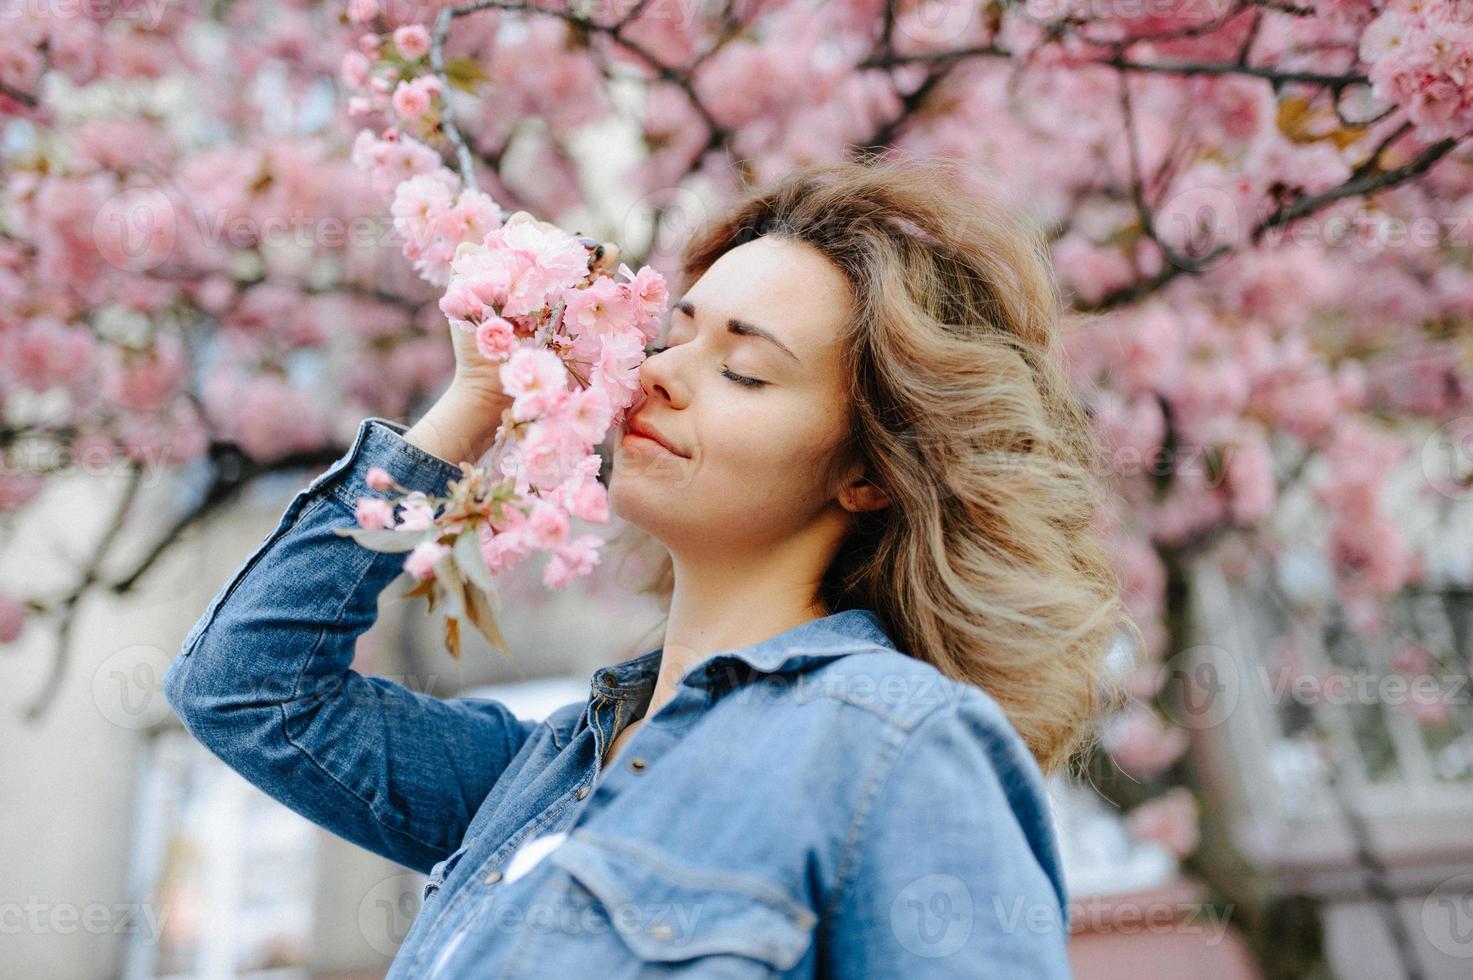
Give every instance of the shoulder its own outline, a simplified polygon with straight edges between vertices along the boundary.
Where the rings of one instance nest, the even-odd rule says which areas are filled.
[[[1067,935],[1069,910],[1060,843],[1045,779],[1027,744],[995,699],[982,688],[947,677],[933,666],[892,649],[847,656],[824,666],[828,697],[862,709],[871,729],[883,732],[862,783],[847,836],[840,891],[889,894],[916,882],[945,881],[971,895],[1009,895],[1048,916]]]
[[[870,776],[873,782],[860,822],[883,838],[886,830],[874,825],[893,825],[902,836],[945,812],[956,828],[996,839],[1001,817],[1026,846],[1050,881],[1061,902],[1064,898],[1061,859],[1045,777],[1023,738],[999,704],[985,689],[947,677],[932,665],[895,650],[878,650],[846,656],[813,673],[831,675],[825,683],[815,676],[829,697],[863,709],[886,734]]]
[[[1030,749],[997,700],[981,687],[949,677],[934,666],[892,648],[877,648],[836,658],[791,680],[794,699],[801,703],[824,701],[838,706],[818,728],[833,730],[817,732],[827,745],[841,744],[873,759],[877,768],[886,769],[885,780],[895,781],[891,770],[919,766],[920,774],[902,779],[925,778],[925,772],[977,779],[985,777],[1000,784],[1014,808],[1033,814],[1046,807],[1045,779]]]
[[[832,660],[802,677],[799,683],[811,693],[826,696],[863,710],[907,734],[929,720],[948,719],[982,728],[1003,739],[1021,739],[999,704],[982,688],[947,676],[933,665],[895,649],[878,647]]]
[[[896,731],[891,743],[907,764],[922,763],[961,752],[970,756],[973,766],[984,764],[997,774],[1007,789],[1044,796],[1044,777],[1029,747],[1000,704],[991,694],[979,686],[949,677],[933,665],[893,649],[878,649],[844,657],[825,666],[813,680],[831,697],[863,709]]]
[[[1067,895],[1059,840],[1046,780],[1025,740],[993,697],[980,687],[943,677],[944,701],[924,708],[893,748],[861,822],[868,840],[895,843],[914,838],[919,828],[926,843],[917,846],[956,855],[968,850],[987,865],[987,873],[1009,879],[1032,878],[1035,892],[1046,883],[1067,924]],[[904,672],[906,676],[923,676],[936,668],[922,664],[925,670]]]

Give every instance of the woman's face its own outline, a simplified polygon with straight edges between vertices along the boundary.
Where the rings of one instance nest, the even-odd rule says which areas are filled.
[[[609,496],[613,512],[654,534],[674,552],[760,551],[816,528],[821,519],[843,518],[834,500],[838,486],[823,485],[825,463],[844,436],[848,411],[837,335],[851,313],[852,298],[846,278],[821,252],[806,243],[767,236],[726,251],[672,306],[661,343],[667,349],[649,356],[639,368],[642,390],[618,434]],[[629,433],[630,428],[652,430],[678,453]]]

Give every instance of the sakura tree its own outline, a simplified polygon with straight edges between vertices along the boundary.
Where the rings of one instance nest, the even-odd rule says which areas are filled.
[[[1288,553],[1312,555],[1333,585],[1326,599],[1363,631],[1385,630],[1387,600],[1412,587],[1468,586],[1473,557],[1401,526],[1386,490],[1395,467],[1425,459],[1427,506],[1466,508],[1473,443],[1473,153],[1473,12],[1455,0],[1041,0],[1019,3],[930,0],[523,2],[125,2],[85,5],[4,0],[9,28],[0,38],[4,203],[0,221],[0,515],[15,523],[55,477],[80,470],[126,475],[111,525],[64,595],[26,595],[18,582],[0,580],[0,643],[52,629],[55,670],[28,710],[37,716],[63,681],[72,611],[91,589],[129,594],[178,540],[266,474],[321,467],[338,456],[364,414],[408,416],[439,390],[453,365],[446,334],[462,330],[505,365],[519,402],[506,430],[553,418],[564,465],[535,479],[530,451],[460,487],[461,540],[419,539],[406,566],[421,581],[457,589],[538,552],[549,587],[563,587],[598,562],[598,537],[570,538],[567,517],[602,518],[596,442],[625,405],[684,232],[711,202],[799,165],[895,151],[960,158],[1046,230],[1057,271],[1079,315],[1067,338],[1072,369],[1088,396],[1118,492],[1104,518],[1146,647],[1131,676],[1140,703],[1109,734],[1110,764],[1134,777],[1118,790],[1136,829],[1187,857],[1196,845],[1195,802],[1184,788],[1186,735],[1162,710],[1163,663],[1190,641],[1185,605],[1191,565],[1207,555],[1237,576],[1265,575]],[[366,533],[425,532],[456,500],[359,508]],[[140,521],[158,529],[150,553],[119,577],[103,576],[118,528]],[[139,496],[168,481],[196,488],[191,505],[162,519]],[[539,500],[486,534],[498,478],[502,500]],[[1285,517],[1306,492],[1323,506],[1315,527]],[[603,172],[611,143],[633,162],[614,176]]]

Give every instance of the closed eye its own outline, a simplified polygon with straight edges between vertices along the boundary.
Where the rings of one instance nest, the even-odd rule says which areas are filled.
[[[757,379],[737,374],[723,366],[721,372],[724,377],[742,386],[756,388],[764,386],[767,382]],[[658,345],[646,349],[646,356],[649,357],[669,349],[669,345]]]
[[[738,375],[723,367],[722,372],[723,376],[741,385],[751,387],[761,387],[767,383],[760,380]]]

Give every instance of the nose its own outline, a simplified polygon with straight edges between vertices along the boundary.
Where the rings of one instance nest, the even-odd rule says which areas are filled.
[[[646,358],[640,365],[638,372],[640,384],[647,398],[661,400],[675,407],[683,407],[686,396],[685,390],[672,368],[671,352],[667,350]]]

